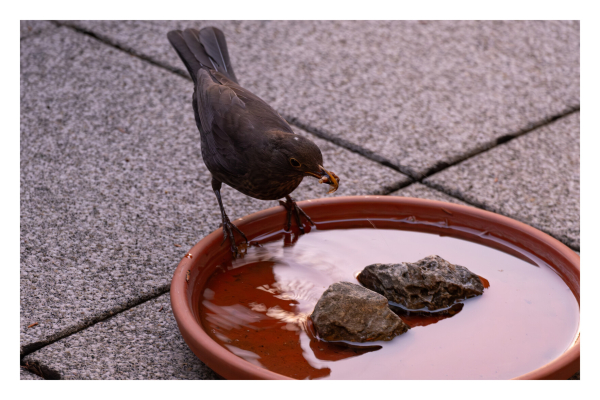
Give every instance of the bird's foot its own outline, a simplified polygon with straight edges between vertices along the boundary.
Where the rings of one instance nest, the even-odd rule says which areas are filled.
[[[302,234],[305,233],[303,225],[301,221],[301,216],[304,216],[310,224],[314,226],[314,224],[310,217],[304,212],[290,196],[286,196],[286,201],[279,201],[280,205],[285,207],[287,211],[287,221],[285,229],[289,231],[291,227],[291,217],[293,213],[299,229]]]
[[[230,249],[234,259],[239,256],[239,252],[235,242],[234,231],[238,232],[244,239],[247,245],[248,241],[245,235],[237,226],[230,222],[229,218],[224,215],[222,224],[224,240],[221,244],[222,246],[229,237],[231,245]]]

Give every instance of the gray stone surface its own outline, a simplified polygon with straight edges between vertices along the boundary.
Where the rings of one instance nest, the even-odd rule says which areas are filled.
[[[27,37],[41,33],[43,31],[48,30],[54,27],[55,25],[48,21],[40,20],[20,20],[20,38],[23,39]]]
[[[397,191],[390,193],[390,195],[395,196],[410,197],[442,201],[469,206],[470,205],[456,198],[439,191],[431,188],[423,184],[419,183],[414,183]]]
[[[29,37],[21,42],[21,146],[20,164],[21,290],[21,346],[47,342],[166,290],[176,265],[190,247],[220,225],[220,215],[216,199],[210,187],[210,176],[201,159],[199,137],[191,107],[192,83],[183,78],[65,27],[51,29],[46,34]],[[341,177],[341,188],[333,195],[376,194],[387,186],[408,181],[406,176],[323,140],[313,137],[324,153],[325,165]],[[231,220],[279,204],[251,199],[225,186],[222,192],[225,207]],[[308,178],[292,196],[299,200],[325,196],[328,188]],[[299,134],[313,136],[296,128]]]
[[[36,375],[21,367],[20,370],[20,380],[42,380],[44,379],[37,375]]]
[[[36,362],[45,367],[60,373],[62,379],[220,379],[217,375],[197,358],[184,342],[179,331],[170,306],[170,296],[165,294],[99,323],[30,354],[24,358],[24,362]]]
[[[445,192],[456,196],[481,207],[522,221],[550,234],[578,251],[580,243],[580,161],[579,156],[580,144],[579,111],[543,127],[447,169],[426,179],[425,182]]]
[[[211,25],[220,27],[226,34],[233,63],[241,84],[262,97],[283,115],[290,116],[331,136],[360,146],[417,176],[437,166],[456,161],[475,151],[489,146],[505,135],[520,131],[540,121],[579,106],[579,21],[231,21],[76,21],[76,25],[167,65],[182,69],[182,64],[168,44],[165,35],[169,29]]]
[[[310,317],[316,331],[321,339],[329,341],[346,341],[357,342],[390,341],[395,337],[408,331],[409,327],[395,314],[389,309],[387,300],[384,296],[357,284],[346,282],[337,282],[330,285],[317,302]]]
[[[483,284],[479,277],[464,266],[456,265],[436,255],[431,255],[414,262],[403,262],[399,264],[374,264],[366,266],[357,277],[358,281],[367,288],[385,296],[388,300],[401,305],[410,310],[420,310],[424,308],[431,311],[450,307],[458,301],[483,294],[484,288]]]

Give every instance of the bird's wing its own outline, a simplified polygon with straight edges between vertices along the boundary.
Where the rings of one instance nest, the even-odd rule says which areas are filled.
[[[284,118],[268,104],[250,91],[242,87],[223,73],[215,71],[213,75],[221,84],[229,88],[245,103],[247,116],[252,123],[255,129],[261,132],[274,131],[285,132],[294,134],[293,130]],[[245,140],[240,137],[239,140]]]
[[[194,94],[194,108],[197,126],[201,133],[203,141],[203,152],[208,156],[205,162],[214,163],[217,168],[224,173],[239,175],[245,174],[247,169],[239,153],[244,151],[243,143],[237,143],[232,132],[247,131],[253,127],[246,115],[246,105],[231,88],[214,81],[208,71],[200,69],[197,76],[197,83]]]
[[[274,130],[293,133],[292,129],[282,117],[266,103],[256,96],[222,74],[201,68],[198,72],[194,98],[194,110],[196,114],[196,121],[207,147],[202,152],[208,152],[211,162],[218,163],[219,168],[231,174],[242,175],[247,172],[248,164],[245,160],[248,148],[265,145],[267,139],[266,132]]]

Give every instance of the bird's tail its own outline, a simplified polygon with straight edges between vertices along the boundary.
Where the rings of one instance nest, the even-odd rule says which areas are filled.
[[[170,31],[167,35],[169,41],[174,48],[185,65],[195,83],[198,70],[203,67],[216,70],[224,74],[237,83],[237,79],[234,73],[228,53],[225,37],[222,31],[214,27],[205,27],[199,31],[195,29],[176,30]]]

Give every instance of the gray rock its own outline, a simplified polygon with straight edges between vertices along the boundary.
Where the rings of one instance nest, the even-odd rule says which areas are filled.
[[[424,258],[414,263],[388,264],[374,264],[367,266],[356,278],[366,287],[384,296],[389,300],[410,309],[421,309],[427,307],[430,311],[448,307],[459,300],[481,295],[484,289],[483,284],[477,275],[462,266],[452,264],[438,256],[433,255]]]
[[[385,297],[363,287],[349,282],[338,282],[329,286],[317,303],[311,317],[315,328],[320,337],[325,340],[332,341],[345,340],[355,342],[362,342],[383,340],[388,341],[407,331],[409,327],[396,315],[388,307],[388,302]]]

